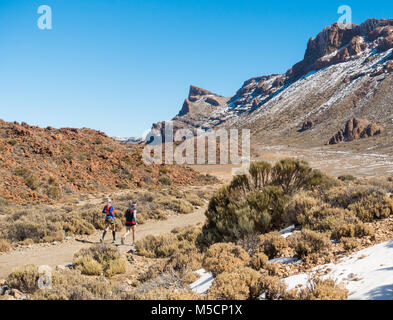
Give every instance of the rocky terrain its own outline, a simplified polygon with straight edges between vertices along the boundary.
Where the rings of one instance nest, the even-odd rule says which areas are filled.
[[[309,39],[304,59],[282,74],[255,77],[244,82],[243,86],[230,98],[222,99],[218,105],[212,107],[206,100],[207,94],[195,96],[198,103],[202,102],[203,108],[198,108],[196,112],[192,112],[195,102],[189,99],[194,96],[192,89],[181,111],[173,121],[175,127],[210,128],[248,128],[252,130],[253,149],[260,149],[267,145],[278,145],[285,144],[303,147],[316,147],[324,145],[353,118],[360,118],[385,128],[384,132],[370,139],[362,139],[361,151],[376,146],[376,150],[386,153],[393,153],[393,143],[389,139],[393,131],[393,109],[392,82],[393,62],[392,58],[393,42],[393,20],[384,20],[370,19],[359,25],[348,25],[342,29],[337,23],[326,28],[314,38]],[[162,124],[157,124],[152,127],[161,130]],[[353,145],[349,142],[346,147],[352,149]],[[363,133],[363,137],[371,136]]]
[[[145,165],[142,159],[142,146],[132,145],[126,145],[112,139],[101,132],[89,129],[75,129],[69,128],[55,129],[50,127],[44,128],[30,126],[25,123],[11,123],[0,121],[0,193],[1,199],[15,203],[34,202],[48,202],[81,193],[92,193],[100,191],[131,188],[171,183],[181,185],[198,182],[200,175],[187,167],[171,166]]]
[[[345,126],[345,130],[341,129],[335,136],[330,139],[329,144],[336,144],[345,141],[351,141],[364,138],[371,137],[377,135],[382,134],[384,130],[383,127],[377,125],[366,120],[355,118],[348,120]]]

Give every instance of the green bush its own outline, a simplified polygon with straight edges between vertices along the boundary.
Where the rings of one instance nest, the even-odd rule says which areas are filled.
[[[265,162],[252,163],[248,174],[235,176],[229,185],[220,189],[211,199],[206,214],[207,220],[200,238],[200,243],[207,246],[217,242],[238,241],[250,234],[264,233],[285,227],[287,223],[296,220],[298,213],[286,209],[293,194],[304,189],[312,189],[317,186],[326,186],[325,180],[329,180],[321,172],[311,169],[306,162],[293,159],[287,159],[277,162],[273,167]]]

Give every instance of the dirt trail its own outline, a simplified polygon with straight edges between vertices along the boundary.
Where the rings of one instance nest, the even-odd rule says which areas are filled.
[[[98,232],[93,235],[85,239],[79,239],[77,238],[59,243],[41,245],[37,244],[15,250],[9,253],[0,255],[0,279],[6,278],[9,273],[14,269],[26,264],[47,265],[54,267],[58,265],[65,265],[72,262],[74,253],[82,248],[91,246],[92,243],[99,243],[102,233]],[[166,221],[149,221],[144,224],[138,226],[137,233],[137,240],[141,239],[148,235],[156,235],[168,233],[176,227],[183,227],[191,225],[195,225],[205,220],[204,213],[207,207],[205,206],[198,209],[193,213],[185,215],[178,215],[170,216]],[[119,245],[120,252],[128,252],[131,248],[130,243],[132,240],[131,234],[126,241],[126,246]],[[112,239],[111,232],[106,235],[106,242],[110,243]],[[126,231],[122,229],[122,232],[117,233],[117,238],[120,240],[121,235]]]

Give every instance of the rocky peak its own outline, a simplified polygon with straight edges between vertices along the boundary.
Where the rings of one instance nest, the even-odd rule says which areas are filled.
[[[198,114],[202,113],[211,112],[211,107],[216,107],[222,104],[222,96],[216,94],[204,89],[191,85],[190,88],[188,98],[186,98],[179,113],[176,117],[182,117],[187,115],[191,113],[194,114]]]
[[[198,97],[206,95],[217,95],[207,90],[197,87],[193,85],[190,85],[189,95],[188,97],[189,99],[194,97]]]

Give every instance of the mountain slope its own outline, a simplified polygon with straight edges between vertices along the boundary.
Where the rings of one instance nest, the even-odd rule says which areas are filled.
[[[46,202],[59,199],[67,195],[82,193],[137,187],[147,185],[160,184],[159,179],[164,176],[175,184],[182,184],[195,183],[200,175],[190,169],[179,166],[167,166],[163,167],[156,165],[146,166],[142,159],[142,146],[126,145],[112,139],[101,132],[89,129],[80,129],[64,128],[60,129],[32,127],[24,123],[10,123],[0,120],[0,201],[2,197],[10,202],[21,203],[35,201]]]
[[[184,120],[189,126],[205,128],[251,128],[253,149],[263,145],[290,144],[302,146],[322,146],[328,143],[329,139],[345,126],[346,122],[355,117],[380,125],[386,130],[380,136],[367,139],[361,142],[350,142],[346,147],[351,148],[366,149],[377,145],[377,149],[388,153],[393,152],[393,145],[389,138],[393,132],[393,103],[392,88],[393,66],[393,20],[384,20],[370,19],[359,25],[349,25],[341,29],[338,23],[326,28],[316,37],[309,40],[303,60],[292,67],[285,74],[256,77],[245,81],[242,87],[224,105],[220,105],[201,116],[198,124]]]

